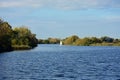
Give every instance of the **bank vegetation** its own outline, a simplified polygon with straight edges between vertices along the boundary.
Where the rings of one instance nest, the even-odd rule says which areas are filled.
[[[17,27],[13,29],[11,25],[7,22],[6,22],[1,19],[0,20],[0,52],[9,51],[15,50],[26,49],[30,49],[36,47],[38,43],[38,41],[35,34],[34,34],[26,27],[25,26]]]

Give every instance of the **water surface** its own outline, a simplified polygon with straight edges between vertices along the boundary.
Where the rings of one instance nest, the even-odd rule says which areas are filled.
[[[20,51],[16,51],[4,53],[0,54],[0,80],[120,80],[120,47],[97,47],[73,46],[68,46],[50,45],[40,45],[34,49],[30,50]]]

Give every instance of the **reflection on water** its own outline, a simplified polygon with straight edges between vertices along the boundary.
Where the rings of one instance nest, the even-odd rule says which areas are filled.
[[[75,46],[68,46],[50,45],[39,45],[38,47],[32,50],[24,51],[16,51],[0,54],[0,80],[120,80],[120,47],[93,47]]]

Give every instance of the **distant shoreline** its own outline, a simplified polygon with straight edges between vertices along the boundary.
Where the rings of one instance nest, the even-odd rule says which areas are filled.
[[[90,37],[80,38],[76,35],[72,35],[72,36],[67,37],[64,39],[53,38],[43,39],[38,39],[38,43],[41,44],[61,44],[62,41],[62,45],[67,45],[82,46],[120,46],[120,39],[117,39],[106,36],[104,36],[100,38],[94,37]]]

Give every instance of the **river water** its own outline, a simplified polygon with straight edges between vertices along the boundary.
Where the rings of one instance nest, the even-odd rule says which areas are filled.
[[[0,54],[0,80],[120,80],[120,47],[100,47],[90,46],[92,47],[86,46],[65,46],[53,45],[49,45],[45,44],[47,45],[39,45],[34,49],[30,50],[18,51],[8,52]]]

